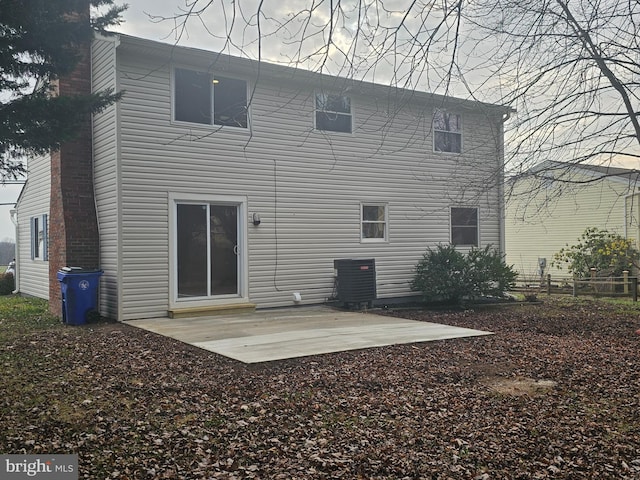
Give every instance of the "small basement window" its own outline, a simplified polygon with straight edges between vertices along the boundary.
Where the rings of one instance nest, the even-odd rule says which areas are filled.
[[[450,213],[451,223],[451,244],[461,246],[478,246],[478,208],[456,207],[451,207]]]
[[[351,100],[350,97],[344,96],[324,94],[316,94],[315,103],[315,128],[318,130],[351,133],[352,129]]]
[[[433,119],[434,145],[434,150],[438,152],[462,153],[462,136],[461,115],[449,113],[442,110],[436,110]]]
[[[180,68],[176,68],[174,72],[174,120],[209,125],[233,126],[247,129],[248,124],[247,105],[247,82],[243,80],[214,76],[209,73]]]
[[[362,204],[361,211],[361,239],[367,241],[387,241],[387,209],[385,204]]]

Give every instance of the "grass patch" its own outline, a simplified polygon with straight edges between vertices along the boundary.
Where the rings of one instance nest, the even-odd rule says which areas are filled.
[[[562,295],[553,295],[552,297],[559,307],[568,308],[582,307],[591,305],[596,307],[601,306],[612,306],[616,307],[616,313],[625,314],[636,314],[640,313],[640,302],[633,302],[632,297],[608,297],[600,296],[596,297],[588,296],[581,296],[577,297]],[[550,297],[542,297],[543,301]]]
[[[48,302],[42,299],[22,297],[13,295],[7,296],[0,296],[0,343],[7,342],[33,332],[49,329],[64,328],[59,319],[48,312]]]
[[[606,297],[601,300],[609,304],[616,306],[618,311],[621,313],[640,313],[640,302],[635,302],[630,298],[625,297],[621,298],[606,298]]]

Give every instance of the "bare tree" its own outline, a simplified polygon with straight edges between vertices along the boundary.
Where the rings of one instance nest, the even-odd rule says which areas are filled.
[[[640,20],[640,3],[621,0],[582,0],[571,2],[564,0],[547,0],[540,2],[503,1],[486,3],[486,12],[493,6],[504,13],[487,27],[500,39],[493,72],[509,90],[500,99],[515,106],[519,112],[511,126],[510,142],[512,170],[520,172],[543,160],[557,160],[574,164],[589,163],[604,164],[625,160],[635,166],[640,158],[640,125],[638,121],[639,99],[637,92],[640,55],[637,24]]]
[[[236,54],[285,63],[331,74],[386,83],[396,87],[425,90],[511,106],[517,111],[506,125],[506,164],[508,174],[516,178],[528,175],[533,167],[549,160],[563,161],[567,171],[559,175],[557,163],[552,174],[558,185],[573,185],[570,167],[583,164],[621,165],[634,169],[640,164],[639,80],[640,76],[640,3],[636,0],[545,0],[526,2],[519,0],[292,0],[285,2],[261,0],[187,0],[176,15],[171,17],[154,17],[155,21],[172,20],[177,42],[198,24],[218,39],[220,48]],[[535,175],[544,177],[544,170],[537,169]]]

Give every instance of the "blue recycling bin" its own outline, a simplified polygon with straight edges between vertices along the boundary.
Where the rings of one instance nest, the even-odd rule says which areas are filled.
[[[57,278],[61,285],[62,303],[62,322],[71,325],[82,325],[87,322],[89,313],[97,311],[99,280],[103,274],[103,270],[88,270],[72,267],[65,267],[57,272]]]

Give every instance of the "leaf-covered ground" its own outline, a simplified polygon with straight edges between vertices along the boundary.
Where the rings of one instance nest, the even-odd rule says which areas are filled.
[[[0,453],[78,453],[81,478],[96,479],[217,478],[246,479],[640,479],[640,335],[640,311],[601,302],[565,300],[530,305],[455,312],[406,311],[385,313],[421,320],[489,330],[496,335],[338,353],[249,366],[127,325],[108,323],[79,327],[62,327],[42,313],[44,306],[33,301],[15,300],[0,303],[0,363],[3,369],[0,390]]]

